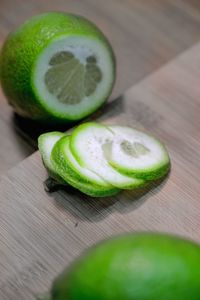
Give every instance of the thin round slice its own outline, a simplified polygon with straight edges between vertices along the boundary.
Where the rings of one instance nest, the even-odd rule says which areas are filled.
[[[169,170],[170,166],[170,160],[167,151],[162,143],[155,138],[143,132],[129,127],[121,126],[109,126],[110,130],[114,133],[114,138],[107,157],[111,165],[118,171],[126,175],[133,176],[137,178],[141,178],[147,180],[154,180],[166,175]]]
[[[52,151],[51,156],[51,160],[53,167],[60,176],[68,183],[79,190],[88,195],[98,197],[102,197],[109,196],[117,194],[120,190],[110,184],[109,184],[96,174],[91,171],[81,167],[72,154],[69,146],[70,140],[70,136],[65,136],[58,141],[55,145]]]
[[[49,123],[56,122],[62,122],[78,120],[90,114],[100,107],[108,98],[112,90],[115,79],[115,60],[113,51],[107,39],[104,35],[94,24],[83,17],[65,13],[57,12],[49,12],[34,17],[23,24],[15,31],[9,35],[2,49],[0,62],[2,87],[10,103],[18,114],[27,117]]]
[[[39,136],[38,141],[38,145],[39,151],[42,157],[43,163],[46,168],[47,169],[50,176],[60,182],[63,182],[63,179],[58,175],[53,166],[50,159],[52,149],[58,140],[65,136],[65,134],[60,132],[52,132],[48,133],[45,133]]]
[[[71,150],[75,157],[82,167],[86,168],[94,172],[110,184],[119,188],[125,189],[129,189],[137,187],[144,185],[144,181],[139,179],[135,179],[121,174],[113,168],[109,164],[106,158],[107,146],[113,141],[114,135],[107,127],[94,122],[88,122],[77,127],[72,133],[70,140],[70,146]]]

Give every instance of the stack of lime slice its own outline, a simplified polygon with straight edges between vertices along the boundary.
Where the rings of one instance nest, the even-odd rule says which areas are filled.
[[[39,138],[39,148],[44,164],[49,172],[50,176],[59,181],[64,181],[88,195],[96,197],[111,196],[123,189],[134,189],[145,186],[149,182],[161,178],[166,175],[170,167],[170,161],[169,156],[163,144],[153,137],[145,133],[129,127],[117,126],[107,126],[93,122],[88,122],[77,127],[72,131],[71,135],[67,135],[57,132],[53,132],[42,134]]]

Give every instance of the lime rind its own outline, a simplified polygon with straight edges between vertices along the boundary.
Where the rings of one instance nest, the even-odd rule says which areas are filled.
[[[83,134],[86,132],[90,131],[90,130],[93,126],[95,129],[104,130],[107,134],[108,135],[107,139],[112,139],[113,134],[112,133],[110,129],[105,126],[99,123],[93,122],[86,122],[76,127],[72,132],[70,138],[70,149],[72,153],[81,166],[83,166],[84,168],[85,163],[83,158],[82,155],[80,155],[79,151],[76,150],[77,140],[79,138],[79,134]],[[108,140],[107,141],[108,143]]]
[[[164,164],[158,165],[153,168],[145,168],[141,171],[142,170],[128,170],[124,167],[111,160],[110,162],[109,160],[109,164],[119,172],[124,175],[139,179],[141,179],[147,181],[152,181],[157,180],[165,176],[169,173],[171,166],[170,162],[168,162]]]
[[[59,148],[60,153],[62,153],[63,160],[65,159],[70,168],[73,169],[76,174],[78,174],[79,178],[84,182],[94,184],[102,187],[109,188],[113,187],[112,185],[108,183],[103,179],[95,173],[87,169],[82,167],[75,158],[72,153],[70,147],[70,136],[65,136],[57,143],[56,147],[60,147]]]
[[[113,140],[113,133],[106,126],[93,122],[89,122],[81,125],[76,128],[72,133],[70,140],[70,148],[73,154],[81,166],[95,173],[101,177],[106,181],[112,185],[118,188],[125,189],[130,189],[143,186],[145,182],[141,179],[138,179],[121,174],[117,171],[111,166],[109,164],[105,156],[103,146]]]
[[[88,178],[89,171],[83,169],[78,164],[73,156],[70,152],[69,144],[71,139],[68,137],[64,137],[57,142],[54,147],[51,154],[51,159],[54,169],[64,180],[75,188],[79,189],[82,192],[90,196],[96,197],[100,197],[111,196],[116,195],[120,190],[106,183],[103,185],[97,184],[93,178],[97,178],[97,175],[91,173]],[[102,182],[101,178],[99,181]]]
[[[58,140],[65,136],[65,134],[60,132],[54,131],[56,132],[45,133],[39,136],[38,141],[38,145],[39,151],[41,155],[43,163],[49,174],[49,176],[53,178],[60,183],[64,183],[63,179],[58,174],[55,170],[51,162],[51,158],[50,160],[52,150],[54,146]]]

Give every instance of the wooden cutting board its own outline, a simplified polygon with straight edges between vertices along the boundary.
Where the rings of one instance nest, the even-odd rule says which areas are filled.
[[[160,185],[148,192],[144,191],[143,195],[132,192],[123,192],[114,198],[96,199],[89,198],[74,190],[60,191],[49,194],[44,191],[43,183],[47,176],[42,164],[39,153],[34,154],[12,170],[1,180],[0,189],[0,300],[30,300],[35,299],[35,294],[40,293],[48,289],[53,278],[73,259],[87,247],[106,237],[120,233],[141,230],[149,230],[169,232],[179,234],[200,241],[200,157],[200,44],[198,44],[173,61],[126,92],[123,97],[117,99],[102,110],[98,115],[99,121],[109,124],[124,124],[145,129],[159,138],[165,143],[170,153],[172,164],[172,169],[168,178]]]

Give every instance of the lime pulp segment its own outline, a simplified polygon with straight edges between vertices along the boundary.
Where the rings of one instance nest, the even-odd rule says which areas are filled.
[[[50,67],[45,75],[45,82],[49,92],[55,95],[59,101],[64,103],[73,104],[79,103],[83,100],[85,96],[89,96],[95,92],[97,84],[101,81],[102,77],[101,71],[96,64],[96,60],[95,56],[91,56],[87,57],[85,65],[79,62],[70,51],[62,51],[55,54],[49,62]]]

